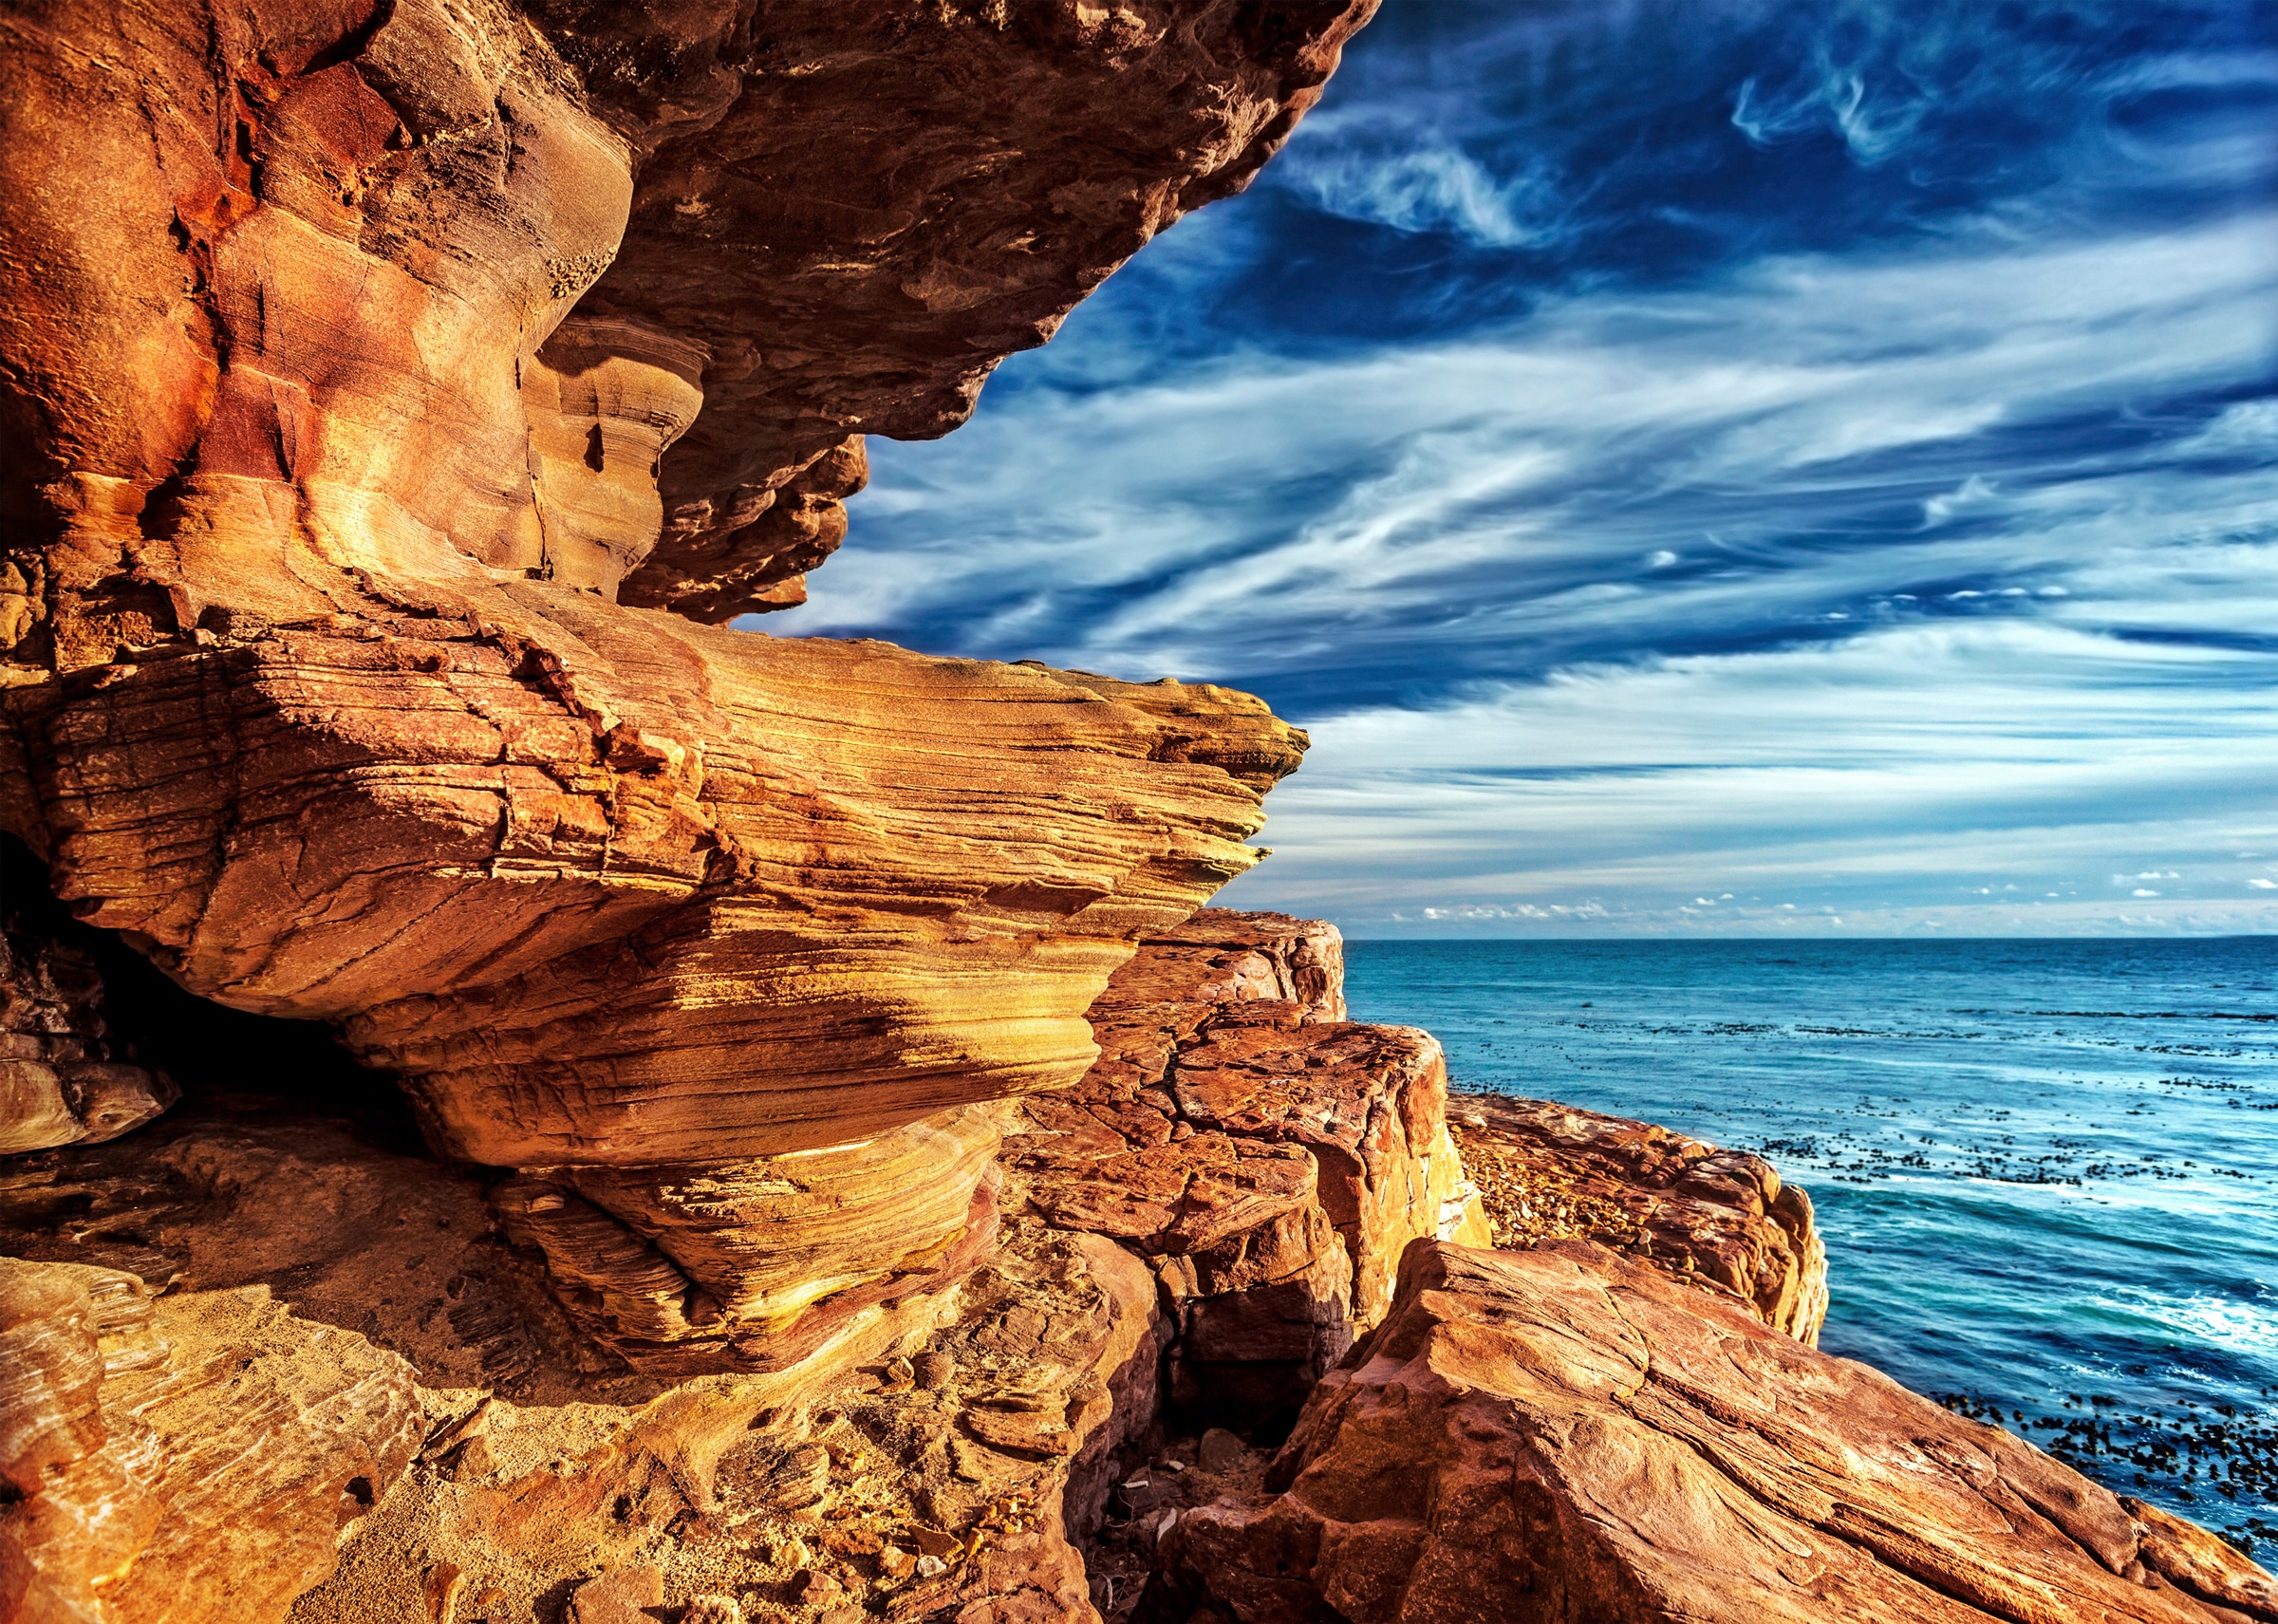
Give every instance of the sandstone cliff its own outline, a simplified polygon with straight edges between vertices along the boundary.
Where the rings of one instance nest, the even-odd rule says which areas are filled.
[[[932,1276],[985,1245],[994,1123],[975,1104],[1074,1080],[1094,1054],[1082,1014],[1140,935],[1171,927],[1251,862],[1261,793],[1296,764],[1305,740],[1244,695],[716,630],[703,624],[786,598],[844,529],[837,502],[863,478],[858,431],[932,435],[961,420],[983,378],[1181,212],[1242,185],[1311,103],[1367,3],[835,7],[321,0],[165,7],[77,0],[21,11],[1,31],[0,338],[9,380],[0,617],[0,821],[36,853],[74,914],[145,951],[185,988],[244,1010],[334,1022],[362,1057],[401,1076],[439,1151],[526,1174],[500,1196],[593,1334],[661,1368],[759,1368],[801,1356],[816,1299]],[[9,1106],[24,1143],[54,1143],[93,1110],[62,1080]],[[101,176],[102,207],[57,177]]]
[[[1825,1301],[1808,1204],[1762,1162],[1550,1105],[1468,1102],[1483,1202],[1447,1126],[1445,1061],[1428,1034],[1347,1020],[1333,928],[1195,910],[1255,860],[1261,798],[1307,741],[1242,693],[726,630],[722,621],[798,601],[868,471],[862,436],[945,433],[987,376],[1178,215],[1242,186],[1308,108],[1373,0],[695,0],[662,8],[540,0],[50,0],[0,14],[0,826],[41,873],[11,884],[1,926],[0,1617],[57,1624],[981,1620],[1726,1616],[1839,1603],[1857,1617],[2274,1617],[2267,1577],[2213,1540],[1805,1348]],[[326,1027],[369,1070],[249,1046],[218,1084],[210,1054],[138,1055],[110,1017],[186,997]],[[127,1013],[90,943],[172,980]]]
[[[1356,1325],[1353,1281],[1385,1279],[1410,1239],[1484,1236],[1446,1134],[1439,1051],[1423,1034],[1343,1022],[1336,935],[1317,923],[1209,912],[1145,943],[1092,1011],[1102,1057],[1075,1089],[1015,1111],[1001,1162],[984,1160],[973,1182],[991,1201],[985,1241],[959,1266],[911,1274],[887,1290],[844,1281],[763,1370],[677,1379],[621,1338],[593,1339],[554,1305],[564,1266],[591,1268],[596,1250],[545,1252],[477,1170],[384,1149],[348,1118],[286,1114],[271,1101],[200,1098],[137,1135],[0,1164],[0,1250],[27,1260],[0,1281],[10,1337],[37,1349],[35,1416],[71,1416],[66,1483],[20,1474],[33,1517],[4,1531],[50,1597],[103,1591],[109,1618],[175,1617],[153,1538],[226,1554],[230,1540],[324,1553],[211,1592],[236,1617],[343,1621],[381,1616],[521,1619],[599,1566],[676,1605],[708,1594],[810,1616],[852,1604],[887,1618],[1090,1616],[1093,1585],[1078,1543],[1099,1531],[1134,1462],[1219,1419],[1269,1428],[1348,1347]],[[142,1324],[259,1324],[268,1342],[171,1339],[176,1365],[234,1361],[239,1388],[178,1381],[177,1435],[160,1446],[134,1428],[149,1380],[109,1322]],[[338,1503],[281,1487],[167,1491],[195,1462],[232,1450],[283,1482],[352,1481],[356,1447],[364,1489]],[[1260,1111],[1188,1123],[1174,1099],[1199,1076],[1222,1099],[1229,1036]],[[1160,1112],[1104,1162],[1047,1123]],[[239,1413],[242,1392],[302,1382],[302,1401]],[[1131,1055],[1157,1040],[1150,1088],[1140,1101]],[[964,1188],[963,1175],[936,1158],[935,1185]]]
[[[555,1306],[560,1286],[473,1168],[383,1148],[350,1116],[294,1115],[263,1099],[199,1099],[135,1135],[19,1158],[0,1168],[0,1250],[29,1260],[0,1276],[21,1504],[0,1516],[1,1573],[47,1605],[104,1584],[90,1618],[281,1617],[312,1620],[528,1620],[566,1598],[574,1620],[1049,1618],[1575,1618],[1818,1616],[2050,1618],[2044,1595],[2127,1597],[2111,1618],[2266,1617],[2268,1577],[2194,1528],[2110,1497],[2019,1441],[1958,1418],[1765,1327],[1765,1303],[1700,1278],[1762,1223],[1733,1189],[1674,1196],[1651,1176],[1711,1162],[1705,1147],[1638,1125],[1465,1095],[1458,1111],[1547,1129],[1526,1145],[1528,1188],[1564,1193],[1573,1222],[1642,1202],[1648,1239],[1689,1211],[1704,1232],[1691,1250],[1505,1235],[1522,1253],[1473,1251],[1486,1217],[1448,1156],[1436,1048],[1419,1033],[1343,1022],[1335,932],[1295,920],[1208,911],[1143,943],[1092,1010],[1102,1056],[1074,1090],[1022,1102],[980,1185],[1001,1214],[979,1267],[826,1300],[813,1337],[772,1370],[686,1378],[631,1367]],[[1938,1613],[1951,1555],[1990,1529],[2005,1518],[2001,1551],[1962,1563],[1971,1611]],[[1230,1421],[1260,1441],[1313,1393],[1278,1462],[1210,1425]],[[1541,1436],[1529,1490],[1505,1507],[1517,1441]],[[1401,1278],[1384,1304],[1351,1294],[1396,1260]],[[1704,1450],[1738,1489],[1684,1473]],[[1962,1487],[1917,1484],[1911,1450]],[[181,1575],[195,1577],[220,1615],[180,1600]],[[1612,1505],[1631,1543],[1594,1545]],[[1586,1399],[1607,1412],[1577,1429],[1559,1418]],[[239,1468],[208,1484],[193,1467],[227,1459]],[[226,1568],[203,1552],[268,1554]]]

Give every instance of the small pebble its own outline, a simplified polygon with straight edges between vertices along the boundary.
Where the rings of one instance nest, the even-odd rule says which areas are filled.
[[[842,1602],[846,1596],[845,1589],[834,1577],[817,1570],[806,1569],[794,1576],[791,1587],[793,1596],[804,1605],[813,1607],[831,1607]]]

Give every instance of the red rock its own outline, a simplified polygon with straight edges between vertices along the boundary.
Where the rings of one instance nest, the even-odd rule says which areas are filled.
[[[1312,103],[1369,0],[1202,1],[1096,15],[1055,3],[872,13],[807,0],[744,9],[273,1],[237,9],[69,0],[0,41],[13,139],[0,154],[0,357],[15,383],[0,503],[11,525],[0,609],[0,823],[40,854],[56,892],[197,993],[249,1011],[334,1021],[362,1056],[404,1077],[438,1148],[574,1191],[593,1262],[562,1289],[596,1334],[679,1368],[794,1361],[827,1330],[784,1306],[895,1283],[978,1236],[985,1146],[964,1143],[953,1176],[911,1184],[910,1135],[974,1136],[962,1107],[1074,1080],[1093,1058],[1083,1013],[1139,935],[1173,927],[1255,855],[1258,800],[1304,743],[1245,695],[909,655],[877,644],[785,643],[693,625],[795,599],[799,575],[836,545],[868,431],[927,436],[955,425],[997,360],[1031,344],[1157,229],[1244,182]],[[811,1204],[736,1183],[738,1164],[865,1143],[879,1152]],[[68,1089],[8,1107],[34,1144],[70,1136]],[[796,1281],[744,1271],[762,1226],[806,1261]],[[56,177],[97,176],[104,207],[68,203]]]
[[[1270,1497],[1189,1510],[1165,1538],[1165,1576],[1141,1615],[1183,1620],[1206,1604],[1242,1624],[1335,1617],[1361,1624],[1686,1621],[2007,1620],[2014,1624],[2199,1624],[2230,1616],[2154,1572],[2162,1540],[2112,1495],[2008,1433],[1954,1415],[1864,1366],[1817,1353],[1765,1326],[1750,1313],[1584,1241],[1502,1254],[1420,1240],[1404,1260],[1396,1306],[1367,1345],[1318,1387],[1268,1479]],[[2264,1579],[2232,1553],[2223,1566],[2234,1589]]]
[[[135,1276],[76,1265],[0,1260],[0,1470],[14,1502],[0,1515],[0,1591],[13,1617],[129,1624],[230,1624],[280,1617],[295,1596],[331,1571],[338,1535],[371,1510],[403,1472],[419,1441],[419,1402],[410,1367],[356,1335],[295,1317],[259,1288],[158,1297]]]
[[[662,1608],[664,1598],[663,1572],[652,1565],[622,1568],[579,1585],[570,1595],[569,1614],[570,1624],[653,1624],[656,1615],[650,1610]]]
[[[7,855],[6,895],[0,898],[0,1155],[117,1138],[156,1117],[179,1096],[172,1078],[134,1062],[110,1035],[104,1016],[107,992],[86,939],[93,934],[77,925],[40,890],[36,869],[16,861],[13,848]]]
[[[2187,1594],[2218,1609],[2228,1609],[2267,1624],[2278,1620],[2278,1581],[2217,1537],[2157,1507],[2131,1497],[2121,1497],[2120,1503],[2139,1526],[2139,1558],[2148,1570]]]
[[[1356,1324],[1371,1324],[1389,1301],[1391,1272],[1402,1246],[1418,1234],[1488,1238],[1444,1124],[1445,1067],[1437,1044],[1423,1033],[1343,1021],[1341,938],[1321,923],[1211,909],[1143,943],[1090,1012],[1101,1057],[1074,1088],[1027,1100],[1006,1148],[1011,1201],[1059,1227],[1111,1236],[1149,1259],[1177,1310],[1172,1391],[1184,1409],[1255,1428],[1287,1421],[1308,1385],[1343,1354]]]
[[[1706,1290],[1728,1295],[1748,1305],[1766,1324],[1815,1346],[1827,1306],[1826,1255],[1808,1197],[1759,1156],[1719,1148],[1656,1126],[1511,1095],[1458,1095],[1450,1103],[1450,1129],[1485,1204],[1496,1245],[1512,1248],[1578,1236],[1626,1252]]]

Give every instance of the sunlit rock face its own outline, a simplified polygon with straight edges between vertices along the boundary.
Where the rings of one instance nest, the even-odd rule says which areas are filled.
[[[1205,909],[1180,926],[1146,939],[1090,1012],[1101,1057],[1074,1088],[1023,1101],[1004,1143],[1015,1200],[1052,1224],[1111,1237],[1149,1260],[1177,1334],[1168,1373],[1173,1399],[1190,1417],[1245,1428],[1288,1424],[1306,1391],[1387,1309],[1401,1251],[1418,1236],[1486,1244],[1489,1222],[1446,1127],[1447,1068],[1439,1043],[1421,1030],[1348,1022],[1342,986],[1342,938],[1334,925],[1275,914]]]
[[[1513,1250],[1561,1239],[1586,1239],[1658,1265],[1705,1291],[1746,1303],[1766,1325],[1816,1347],[1828,1307],[1827,1255],[1809,1196],[1760,1156],[1716,1147],[1660,1127],[1548,1102],[1468,1093],[1449,1099],[1450,1127],[1465,1165],[1480,1186],[1496,1245]]]
[[[613,1224],[601,1279],[571,1282],[598,1332],[645,1349],[693,1338],[728,1359],[765,1358],[737,1329],[786,1330],[817,1292],[924,1272],[983,1232],[988,1127],[968,1107],[1080,1076],[1094,1053],[1082,1014],[1140,935],[1174,924],[1253,860],[1260,800],[1304,742],[1246,695],[912,655],[879,644],[783,643],[699,625],[796,599],[864,476],[860,433],[937,434],[955,425],[1005,352],[1042,341],[1072,304],[1179,213],[1242,186],[1310,103],[1369,4],[630,7],[307,3],[231,6],[56,4],[0,36],[10,138],[0,151],[0,345],[7,364],[0,812],[83,920],[121,933],[191,990],[243,1009],[334,1021],[362,1055],[401,1074],[439,1149],[532,1174],[516,1222]],[[802,1279],[744,1279],[731,1237],[759,1214],[808,1260]],[[922,1203],[908,1195],[916,1124],[961,1148]],[[740,1164],[831,1150],[828,1193]]]
[[[0,1481],[9,1485],[11,1514],[0,1539],[11,1618],[225,1624],[281,1616],[292,1599],[333,1569],[336,1536],[364,1515],[402,1475],[420,1441],[420,1402],[410,1366],[357,1335],[295,1318],[263,1288],[159,1296],[136,1276],[96,1267],[0,1259]]]
[[[1210,1615],[1260,1624],[1335,1618],[1377,1624],[1589,1621],[1593,1624],[1812,1624],[1824,1619],[2200,1624],[2271,1616],[2269,1577],[2202,1532],[2117,1496],[2006,1431],[1954,1415],[1865,1366],[1821,1354],[1765,1326],[1749,1307],[1700,1292],[1657,1266],[1571,1238],[1501,1253],[1419,1239],[1404,1255],[1392,1309],[1372,1339],[1316,1388],[1257,1495],[1225,1497],[1181,1519],[1167,1538],[1139,1624]]]

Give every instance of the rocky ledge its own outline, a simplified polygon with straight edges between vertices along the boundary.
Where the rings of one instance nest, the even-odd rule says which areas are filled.
[[[1774,1329],[1815,1346],[1827,1306],[1827,1260],[1808,1195],[1758,1155],[1716,1148],[1659,1127],[1541,1101],[1497,1095],[1460,1095],[1449,1101],[1450,1125],[1465,1163],[1481,1190],[1497,1247],[1517,1248],[1560,1239],[1582,1238],[1657,1264],[1684,1280],[1744,1304]]]
[[[1379,1331],[1318,1386],[1256,1496],[1226,1496],[1179,1518],[1167,1532],[1146,1619],[1233,1618],[1242,1624],[1477,1624],[1933,1620],[1943,1624],[2189,1624],[2278,1617],[2278,1592],[2266,1575],[2196,1530],[2130,1505],[2006,1431],[1954,1415],[1862,1365],[1821,1354],[1768,1328],[1747,1307],[1691,1290],[1660,1266],[1582,1241],[1556,1241],[1501,1253],[1419,1241],[1404,1260],[1397,1303]]]
[[[726,630],[719,621],[796,599],[804,572],[836,545],[868,431],[923,438],[956,426],[998,361],[1044,340],[1070,308],[1160,229],[1245,183],[1313,103],[1369,0],[843,6],[819,0],[624,8],[561,0],[63,1],[1,28],[0,509],[0,818],[72,912],[202,998],[257,1015],[318,1021],[403,1085],[439,1152],[517,1175],[494,1186],[504,1218],[549,1260],[585,1333],[658,1372],[785,1369],[836,1333],[817,1303],[906,1293],[986,1250],[997,1099],[1074,1083],[1094,1056],[1084,1013],[1140,936],[1174,927],[1256,858],[1260,796],[1299,760],[1305,737],[1241,693]],[[28,1036],[11,1015],[0,1142],[26,1149],[95,1137],[159,1110],[165,1092],[67,1032]]]
[[[585,1335],[552,1268],[488,1189],[499,1176],[388,1148],[359,1121],[204,1093],[137,1134],[16,1158],[0,1178],[1,1323],[9,1356],[5,1472],[22,1496],[0,1516],[25,1617],[610,1624],[892,1619],[1419,1620],[2273,1618],[2269,1579],[2204,1532],[2101,1490],[2012,1436],[1957,1417],[1772,1328],[1758,1298],[1715,1279],[1703,1259],[1740,1256],[1783,1204],[1753,1164],[1654,1129],[1531,1102],[1456,1095],[1457,1139],[1507,1158],[1471,1189],[1446,1129],[1445,1067],[1427,1035],[1345,1021],[1335,930],[1279,916],[1207,912],[1145,942],[1092,1011],[1102,1056],[1073,1089],[1003,1110],[986,1239],[962,1267],[822,1303],[831,1334],[775,1370],[672,1377]],[[1596,1226],[1626,1252],[1559,1234],[1487,1234],[1519,1188],[1548,1223]]]
[[[350,1119],[282,1113],[272,1101],[199,1097],[139,1135],[24,1157],[0,1167],[0,1246],[20,1259],[0,1280],[0,1320],[18,1350],[24,1435],[11,1478],[28,1497],[8,1530],[36,1596],[96,1619],[545,1619],[588,1577],[612,1575],[570,1617],[720,1596],[750,1616],[1084,1617],[1092,1585],[1079,1546],[1117,1509],[1156,1509],[1131,1467],[1216,1419],[1273,1434],[1387,1301],[1399,1253],[1413,1239],[1485,1235],[1444,1129],[1445,1068],[1428,1036],[1341,1021],[1338,938],[1312,922],[1208,912],[1145,943],[1096,1007],[1102,1057],[1075,1088],[1008,1115],[1003,1155],[978,1175],[990,1209],[966,1256],[885,1290],[855,1281],[815,1306],[827,1332],[770,1371],[676,1379],[584,1335],[572,1286],[480,1169],[389,1150]],[[1110,1147],[1047,1125],[1122,1111],[1128,1132]],[[153,1390],[174,1394],[163,1439],[149,1430]],[[1355,1316],[1354,1281],[1383,1281],[1384,1300]],[[208,1457],[241,1463],[216,1481],[192,1468]],[[239,1559],[269,1540],[280,1560]]]
[[[0,26],[0,826],[9,875],[0,966],[0,1617],[47,1624],[597,1624],[903,1620],[1649,1618],[2272,1618],[2268,1577],[2211,1539],[1808,1348],[1825,1296],[1808,1204],[1761,1161],[1553,1105],[1466,1100],[1450,1133],[1444,1058],[1428,1034],[1348,1020],[1335,930],[1280,916],[1196,912],[1258,857],[1262,798],[1308,741],[1241,692],[731,630],[720,622],[800,600],[868,470],[862,436],[946,433],[1003,356],[1033,345],[1152,233],[1246,183],[1309,109],[1373,0],[52,0]]]

